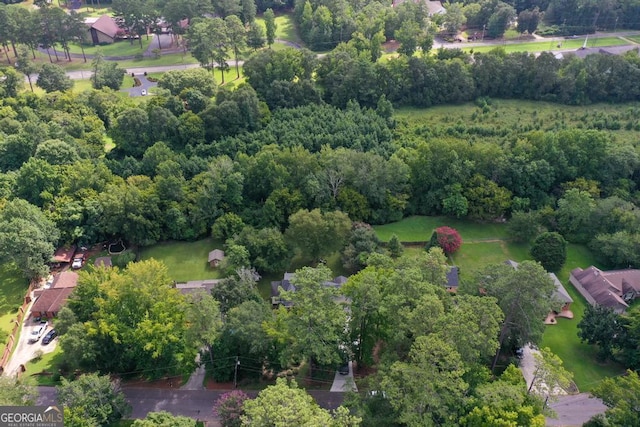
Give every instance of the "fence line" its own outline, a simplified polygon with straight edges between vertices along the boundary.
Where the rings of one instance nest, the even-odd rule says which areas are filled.
[[[10,357],[16,342],[16,337],[19,332],[19,329],[22,325],[27,308],[31,302],[30,295],[35,286],[36,282],[32,281],[30,284],[22,304],[18,310],[17,318],[13,320],[14,326],[8,338],[4,351],[0,360],[0,373],[2,373]]]

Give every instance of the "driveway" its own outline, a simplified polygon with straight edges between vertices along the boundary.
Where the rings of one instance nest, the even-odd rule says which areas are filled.
[[[575,395],[560,396],[557,402],[552,403],[548,406],[557,413],[558,418],[546,418],[546,426],[560,427],[581,426],[596,414],[604,413],[607,408],[600,399],[593,397],[587,393],[582,393]]]
[[[140,80],[141,85],[134,87],[126,89],[122,89],[121,91],[129,93],[129,96],[135,97],[136,96],[143,96],[141,91],[145,90],[147,95],[149,95],[149,89],[157,86],[157,82],[152,82],[148,80],[144,73],[140,74],[135,74],[135,78]]]
[[[349,371],[348,375],[342,375],[336,371],[333,383],[330,392],[343,392],[352,391],[357,392],[357,386],[356,386],[353,374],[353,362],[349,361]]]
[[[51,323],[48,324],[46,330],[41,337],[36,343],[29,343],[28,340],[33,336],[32,332],[38,329],[42,325],[38,322],[37,324],[30,316],[30,312],[33,302],[29,306],[22,324],[19,340],[9,361],[5,367],[4,374],[8,376],[15,376],[20,371],[20,365],[26,365],[27,362],[35,358],[38,351],[40,351],[44,354],[49,353],[54,351],[59,340],[55,339],[47,345],[42,345],[42,338],[46,333],[52,329]]]

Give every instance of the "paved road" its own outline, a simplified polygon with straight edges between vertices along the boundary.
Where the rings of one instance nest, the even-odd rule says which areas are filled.
[[[182,415],[209,421],[216,421],[217,417],[212,412],[214,402],[224,393],[229,390],[194,390],[139,388],[123,388],[126,398],[132,406],[131,418],[143,418],[150,412],[165,410],[175,415]],[[344,398],[344,393],[334,393],[326,391],[309,390],[309,394],[313,396],[320,406],[327,409],[334,409],[341,405]],[[39,397],[37,401],[37,405],[53,405],[57,404],[56,392],[54,387],[38,387]],[[244,391],[253,398],[257,395],[257,391]]]
[[[597,414],[605,412],[607,408],[600,399],[592,397],[587,393],[581,393],[576,395],[561,396],[558,401],[549,405],[558,415],[557,419],[549,418],[546,419],[546,425],[556,427],[566,427],[581,426],[592,417]]]
[[[141,85],[132,87],[131,88],[121,89],[121,91],[129,93],[129,96],[142,96],[142,90],[145,90],[147,95],[149,95],[149,89],[157,86],[157,82],[152,82],[147,79],[144,75],[144,73],[140,74],[136,74],[136,78],[140,80]]]

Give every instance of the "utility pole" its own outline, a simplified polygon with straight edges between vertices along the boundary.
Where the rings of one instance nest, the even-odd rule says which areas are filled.
[[[238,356],[236,356],[235,366],[234,373],[234,388],[237,388],[237,378],[238,366],[240,365],[240,361],[238,360]]]

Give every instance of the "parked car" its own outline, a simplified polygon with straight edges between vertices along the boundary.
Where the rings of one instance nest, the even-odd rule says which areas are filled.
[[[46,323],[39,326],[38,326],[33,330],[31,335],[29,339],[28,338],[28,343],[32,344],[35,343],[40,340],[40,339],[44,334],[47,328],[47,324]]]
[[[75,269],[79,269],[83,266],[84,260],[84,254],[76,254],[74,257],[72,264],[72,268]]]
[[[146,96],[147,94],[147,93],[146,89],[142,89],[141,94],[142,96]]]
[[[338,371],[340,375],[348,375],[349,373],[349,362],[344,362],[343,364],[339,366]]]
[[[46,345],[48,344],[56,338],[57,334],[56,330],[54,329],[53,329],[47,333],[42,340],[42,345]]]

